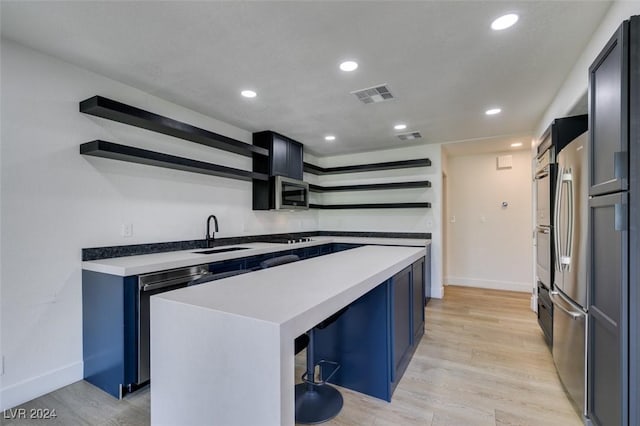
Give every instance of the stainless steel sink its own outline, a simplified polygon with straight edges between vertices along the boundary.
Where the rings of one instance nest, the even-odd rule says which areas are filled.
[[[248,247],[230,247],[226,248],[210,249],[206,250],[193,252],[191,253],[198,254],[207,254],[220,253],[225,252],[242,250],[249,249]]]

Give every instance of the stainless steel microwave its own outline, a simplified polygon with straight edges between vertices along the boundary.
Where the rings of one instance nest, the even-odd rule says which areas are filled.
[[[281,176],[274,176],[275,210],[284,210],[305,209],[309,209],[309,186],[306,182]]]

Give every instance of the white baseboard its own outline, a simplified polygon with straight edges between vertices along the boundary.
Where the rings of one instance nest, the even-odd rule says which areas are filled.
[[[70,384],[83,379],[83,362],[77,362],[53,371],[48,372],[39,376],[30,378],[9,386],[0,389],[0,412],[15,407],[26,402]]]
[[[442,299],[444,296],[444,287],[442,286],[434,288],[433,286],[431,289],[431,297],[437,299]]]
[[[482,288],[488,289],[503,290],[522,292],[531,293],[532,284],[528,282],[522,282],[500,281],[458,277],[446,277],[445,282],[449,286],[462,286]]]

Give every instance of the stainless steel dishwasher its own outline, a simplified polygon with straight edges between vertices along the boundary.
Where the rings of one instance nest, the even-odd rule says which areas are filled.
[[[137,347],[138,359],[138,366],[137,385],[140,385],[150,380],[150,297],[156,294],[185,287],[191,281],[199,278],[205,275],[209,274],[208,266],[205,264],[190,267],[168,270],[143,275],[139,275],[138,282],[139,293],[137,310],[138,314],[138,343]]]

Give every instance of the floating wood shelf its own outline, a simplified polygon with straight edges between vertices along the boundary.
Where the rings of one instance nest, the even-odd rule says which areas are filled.
[[[321,175],[362,172],[397,169],[423,167],[431,166],[431,161],[427,158],[424,159],[408,160],[378,163],[355,165],[325,168],[304,162],[304,171],[312,174]]]
[[[419,188],[427,188],[431,187],[431,182],[427,180],[423,181],[399,182],[388,183],[366,184],[335,186],[322,186],[313,184],[309,184],[310,191],[319,193],[328,192],[351,191],[380,190],[398,189]]]
[[[422,203],[416,203],[383,203],[361,204],[336,204],[328,205],[310,204],[309,208],[320,209],[388,209],[396,209],[419,208],[431,208],[431,203],[426,202]]]
[[[255,180],[268,181],[268,176],[264,174],[247,171],[205,162],[171,155],[100,140],[95,140],[80,145],[80,154],[154,166],[227,178],[249,181]]]
[[[80,112],[115,121],[194,142],[230,152],[251,157],[253,153],[268,156],[268,151],[262,148],[182,122],[153,113],[112,100],[99,96],[95,96],[80,102],[79,106]]]

